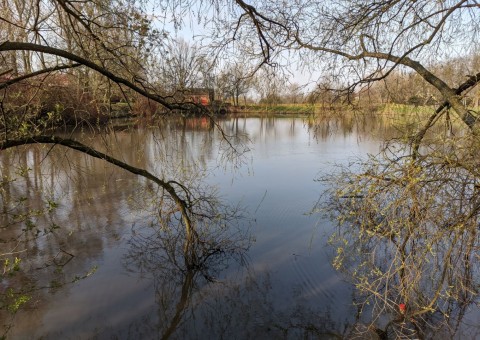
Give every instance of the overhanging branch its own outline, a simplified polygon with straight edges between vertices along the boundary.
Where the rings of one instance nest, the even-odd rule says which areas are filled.
[[[442,112],[447,109],[451,106],[449,101],[446,101],[441,104],[429,118],[429,119],[423,128],[413,137],[412,142],[412,152],[415,159],[418,155],[420,144],[424,137],[427,131],[432,127],[434,123]],[[458,86],[454,91],[457,96],[461,95],[466,91],[476,86],[480,81],[480,72],[475,75],[470,76],[466,81]]]
[[[462,104],[459,99],[459,95],[458,91],[462,92],[467,88],[475,85],[479,80],[478,75],[472,77],[462,86],[456,89],[451,88],[441,79],[426,68],[419,62],[410,58],[405,54],[400,57],[387,53],[377,52],[373,52],[363,49],[361,53],[356,54],[352,54],[339,50],[328,48],[321,46],[316,46],[303,42],[297,34],[295,38],[296,42],[301,48],[305,48],[314,51],[323,52],[340,56],[352,61],[356,61],[364,59],[373,59],[389,61],[397,65],[403,65],[412,69],[416,72],[426,81],[435,87],[443,96],[448,105],[452,107],[465,124],[472,130],[477,121],[476,117],[469,112]]]
[[[78,63],[74,63],[76,64],[66,65],[61,65],[53,67],[47,68],[34,72],[27,74],[11,79],[10,79],[5,82],[0,84],[0,90],[1,90],[9,86],[24,80],[27,79],[46,73],[50,73],[56,71],[73,68],[80,66],[82,65]]]
[[[196,235],[189,213],[189,207],[186,201],[182,199],[172,185],[173,181],[164,181],[146,170],[132,166],[115,158],[72,139],[61,138],[57,136],[40,135],[16,140],[7,140],[0,144],[0,150],[5,150],[10,148],[32,144],[51,144],[60,145],[79,151],[92,157],[98,158],[136,175],[141,176],[149,180],[154,182],[166,191],[171,196],[180,212],[186,229],[187,235],[185,246],[188,248]]]
[[[85,58],[58,48],[31,43],[17,42],[6,41],[0,44],[0,52],[5,51],[31,51],[49,54],[64,58],[83,65],[100,73],[116,83],[124,85],[138,93],[146,97],[159,103],[170,110],[175,109],[184,109],[186,105],[169,103],[166,97],[160,96],[149,92],[128,80],[118,76],[101,66]]]

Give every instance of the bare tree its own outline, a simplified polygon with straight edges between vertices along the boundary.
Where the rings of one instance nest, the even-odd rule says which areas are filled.
[[[298,83],[294,82],[290,84],[289,84],[285,90],[285,96],[284,94],[285,99],[288,103],[292,103],[294,104],[301,103],[303,100],[304,95],[303,92],[303,86]]]
[[[260,70],[256,75],[256,79],[254,87],[256,91],[260,98],[260,102],[268,104],[276,104],[281,102],[282,100],[283,89],[286,83],[286,79],[285,75],[281,73],[274,69],[266,68]]]
[[[231,98],[234,106],[239,106],[240,102],[240,97],[247,94],[251,88],[254,82],[251,71],[247,64],[236,63],[231,66],[227,66],[223,72],[221,72],[217,79],[217,86],[219,90],[223,95],[226,99],[227,97]]]
[[[166,47],[166,56],[161,63],[161,72],[165,88],[175,91],[176,90],[183,90],[201,86],[208,80],[203,78],[208,76],[208,67],[206,58],[195,44],[192,44],[181,38],[170,41],[169,42]]]

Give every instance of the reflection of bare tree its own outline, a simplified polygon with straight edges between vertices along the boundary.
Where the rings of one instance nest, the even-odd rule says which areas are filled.
[[[197,235],[194,239],[189,238],[177,212],[163,209],[155,190],[144,191],[132,197],[133,210],[141,205],[155,217],[152,222],[141,225],[135,224],[129,244],[129,250],[123,261],[128,271],[152,278],[157,309],[154,315],[146,315],[128,325],[129,337],[190,339],[203,338],[208,335],[215,338],[294,337],[308,335],[338,338],[341,331],[331,319],[328,310],[321,306],[316,310],[308,309],[298,299],[298,305],[285,313],[277,313],[273,306],[275,297],[271,296],[272,283],[269,276],[251,271],[248,266],[241,269],[229,270],[232,264],[245,264],[245,254],[251,242],[245,230],[245,219],[241,218],[238,208],[225,205],[217,199],[215,194],[203,185],[197,188],[191,181],[189,188],[200,198],[198,210],[194,209],[192,223]],[[151,202],[151,208],[145,207],[145,202]]]
[[[233,259],[244,263],[244,256],[249,246],[250,241],[243,225],[242,230],[235,224],[240,220],[239,210],[234,207],[226,206],[219,201],[213,192],[205,188],[196,188],[192,185],[188,188],[191,192],[195,191],[198,198],[190,221],[195,231],[195,237],[191,237],[182,222],[179,214],[174,210],[165,210],[160,202],[156,201],[154,192],[142,194],[137,199],[142,202],[155,202],[152,209],[157,212],[155,221],[149,226],[136,228],[133,236],[129,242],[130,248],[128,255],[124,258],[125,264],[129,270],[152,276],[155,288],[156,298],[159,308],[159,317],[158,324],[155,328],[160,338],[165,339],[173,335],[184,319],[189,310],[195,308],[195,303],[192,297],[194,290],[200,289],[202,285],[217,280],[217,276]]]
[[[237,245],[232,243],[230,248],[220,248],[221,244],[213,243],[209,240],[209,245],[198,243],[185,248],[190,252],[182,258],[178,258],[183,250],[183,240],[179,237],[166,236],[160,231],[149,236],[139,235],[146,231],[137,231],[135,235],[130,242],[131,250],[124,262],[130,271],[139,271],[153,277],[156,294],[155,298],[159,307],[158,315],[159,319],[156,328],[160,337],[165,339],[171,337],[183,322],[190,310],[195,308],[196,303],[192,296],[195,290],[199,290],[203,284],[214,280],[213,275],[223,268],[218,265],[224,266],[235,257],[243,257],[244,247],[249,245]]]
[[[452,138],[428,146],[428,153],[412,159],[405,148],[391,145],[379,157],[373,157],[350,168],[341,168],[338,174],[324,179],[331,183],[330,199],[324,208],[331,213],[338,223],[338,230],[331,239],[338,252],[333,265],[338,269],[344,270],[355,283],[358,293],[359,310],[364,316],[371,313],[371,324],[385,328],[385,332],[407,334],[411,332],[420,337],[432,337],[436,334],[445,334],[449,337],[465,331],[462,319],[467,310],[478,303],[478,255],[479,245],[478,228],[480,215],[478,157],[478,142],[469,138]],[[475,327],[467,332],[479,332]],[[393,320],[385,323],[385,318]]]
[[[221,232],[203,233],[205,240],[189,247],[190,251],[195,249],[195,253],[185,253],[182,238],[156,226],[135,228],[135,233],[130,242],[130,251],[124,260],[128,269],[152,277],[155,288],[155,299],[158,307],[156,320],[151,317],[142,318],[141,326],[134,323],[128,326],[130,336],[166,339],[199,339],[207,337],[224,338],[295,338],[310,337],[326,339],[342,339],[342,330],[330,317],[328,307],[320,306],[316,310],[305,307],[301,300],[286,313],[279,313],[273,308],[274,298],[271,294],[272,284],[269,273],[262,274],[251,271],[247,266],[244,271],[224,274],[232,261],[242,260],[249,243],[248,239],[238,235],[223,226]],[[208,231],[213,231],[209,226]]]
[[[2,315],[12,306],[16,309],[29,300],[42,301],[44,293],[57,289],[89,273],[91,263],[115,237],[104,237],[116,233],[115,226],[126,224],[119,208],[124,202],[128,202],[133,192],[154,192],[158,205],[155,209],[183,227],[182,236],[190,240],[183,245],[189,248],[191,241],[203,237],[194,229],[193,224],[210,214],[216,199],[214,193],[207,193],[199,184],[206,171],[206,163],[213,153],[212,149],[219,149],[211,135],[218,132],[210,128],[203,131],[196,126],[177,135],[178,130],[169,125],[176,123],[167,121],[161,129],[134,130],[129,132],[104,130],[101,134],[77,134],[84,143],[75,142],[67,137],[55,137],[44,145],[35,145],[6,150],[2,154],[2,179],[0,195],[3,213],[0,218],[2,252],[0,258],[9,262],[1,278],[0,307]],[[68,148],[80,150],[88,155],[50,145],[55,138],[68,144]],[[127,170],[142,177],[137,177],[112,166],[105,166],[104,160],[119,166],[129,163]],[[205,150],[207,154],[202,163],[196,163],[197,155]],[[10,277],[7,272],[18,271],[18,267],[22,270]],[[169,181],[162,178],[174,178]],[[115,156],[107,156],[107,152]],[[155,187],[152,182],[160,185]]]
[[[0,238],[2,262],[18,263],[14,271],[4,272],[0,276],[0,310],[3,332],[7,333],[15,320],[17,312],[22,313],[21,307],[33,308],[40,301],[44,301],[49,294],[60,289],[69,290],[68,285],[88,276],[95,270],[95,263],[91,261],[103,250],[105,240],[102,236],[111,231],[111,225],[103,222],[108,220],[114,225],[119,221],[119,216],[111,213],[113,209],[104,209],[100,211],[94,203],[103,195],[112,197],[119,190],[117,182],[112,181],[100,191],[91,191],[104,185],[91,178],[87,182],[83,172],[85,158],[79,157],[68,157],[68,153],[63,153],[38,146],[30,148],[21,149],[16,152],[2,152],[2,160],[7,159],[8,165],[2,168],[1,200],[2,210],[0,217],[1,234]],[[94,164],[89,164],[89,169],[93,175],[99,170]],[[44,157],[47,152],[50,156],[48,160]],[[123,198],[117,194],[118,199]]]

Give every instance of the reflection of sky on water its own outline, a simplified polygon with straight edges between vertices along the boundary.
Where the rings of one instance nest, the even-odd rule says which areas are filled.
[[[379,142],[370,140],[361,141],[356,132],[349,135],[332,135],[326,139],[319,139],[311,132],[307,130],[302,120],[276,119],[267,124],[258,119],[248,121],[244,128],[252,141],[252,155],[251,172],[240,171],[233,181],[229,173],[217,172],[210,180],[218,184],[225,196],[240,200],[249,210],[255,220],[252,230],[256,240],[249,253],[252,266],[261,272],[265,270],[271,271],[274,284],[275,303],[279,309],[285,312],[299,299],[311,307],[327,307],[339,317],[348,315],[351,295],[348,288],[330,266],[330,250],[324,247],[326,240],[324,236],[330,232],[329,222],[316,215],[308,215],[322,191],[322,184],[314,181],[318,174],[331,172],[335,163],[345,163],[353,157],[379,152]]]
[[[233,173],[217,166],[219,142],[209,135],[209,130],[167,124],[159,129],[142,129],[131,133],[121,132],[108,136],[117,145],[108,151],[126,161],[159,174],[182,177],[181,171],[195,169],[211,169],[206,180],[219,187],[219,194],[233,204],[240,202],[247,210],[246,216],[251,220],[250,231],[255,241],[247,254],[249,270],[239,272],[235,265],[219,275],[224,283],[203,285],[199,291],[198,313],[206,318],[210,309],[202,300],[210,302],[214,309],[223,304],[223,312],[238,315],[240,324],[246,308],[253,308],[257,313],[269,312],[258,320],[245,320],[245,329],[237,328],[238,333],[253,334],[274,323],[284,324],[296,308],[313,311],[311,315],[323,315],[328,311],[337,326],[353,315],[350,289],[331,268],[329,249],[325,247],[326,235],[330,230],[330,223],[316,215],[307,215],[322,191],[322,185],[314,180],[321,173],[332,171],[333,162],[345,163],[350,157],[379,152],[379,143],[353,133],[332,134],[326,138],[317,138],[302,119],[277,118],[223,121],[227,131],[233,123],[237,130],[249,136],[252,161]],[[124,338],[146,319],[151,330],[145,334],[154,335],[161,311],[156,301],[154,286],[162,286],[161,279],[150,273],[129,272],[121,258],[129,251],[128,240],[134,236],[136,228],[150,224],[148,203],[142,207],[140,185],[146,181],[104,164],[101,160],[85,158],[77,153],[57,148],[49,160],[29,151],[27,165],[33,169],[32,180],[52,192],[62,202],[56,220],[63,227],[60,239],[47,238],[42,241],[42,248],[63,247],[76,256],[63,273],[71,277],[97,265],[98,271],[88,278],[54,292],[41,294],[33,310],[18,313],[11,337],[42,336],[53,338],[66,336],[85,337],[94,334],[101,336],[120,333]],[[203,321],[200,317],[197,321],[190,319],[182,325],[184,333],[199,326]],[[246,272],[253,281],[249,289],[242,289]],[[86,141],[99,149],[105,145],[101,139]],[[42,163],[40,170],[35,164],[40,159]],[[210,332],[222,325],[211,325]]]

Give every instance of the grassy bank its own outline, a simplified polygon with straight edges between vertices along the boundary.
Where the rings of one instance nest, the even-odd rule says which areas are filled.
[[[276,105],[256,104],[249,104],[249,105],[238,107],[233,108],[232,112],[236,113],[255,114],[262,114],[260,113],[269,114],[298,114],[302,115],[311,114],[315,113],[315,106],[310,104],[280,104]]]
[[[349,112],[370,113],[374,113],[380,115],[429,115],[433,113],[436,108],[435,106],[418,106],[402,104],[383,104],[363,106],[357,106],[338,104],[325,106],[321,104],[268,104],[250,104],[238,107],[232,107],[231,113],[260,114],[299,114],[303,115],[316,114],[322,114],[322,112],[326,112],[330,113],[334,112],[343,113]]]

